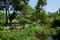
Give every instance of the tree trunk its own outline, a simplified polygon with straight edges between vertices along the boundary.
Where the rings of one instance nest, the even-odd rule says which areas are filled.
[[[11,27],[12,23],[11,15],[8,9],[9,17],[9,24]]]
[[[7,27],[8,21],[7,9],[6,10],[6,22],[5,24]]]
[[[10,20],[10,27],[12,24],[12,20]]]

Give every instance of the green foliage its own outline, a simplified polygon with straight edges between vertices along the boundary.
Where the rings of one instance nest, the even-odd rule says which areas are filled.
[[[34,11],[34,9],[29,5],[27,5],[23,7],[23,15],[26,15],[24,16],[29,15],[31,16]]]
[[[27,19],[23,17],[19,17],[18,22],[20,25],[24,25],[24,24],[28,23],[28,19]]]
[[[57,35],[56,33],[57,40],[60,40],[60,27],[56,27],[56,29]]]
[[[38,12],[42,12],[40,11],[42,10],[45,5],[46,7],[47,1],[48,0],[38,0],[37,4],[35,8],[36,8]]]
[[[15,10],[19,10],[22,11],[25,4],[25,6],[28,4],[29,0],[13,0],[13,3]]]
[[[60,33],[60,27],[57,26],[56,25],[60,25],[60,24],[57,23],[60,22],[60,9],[58,11],[55,12],[52,12],[49,16],[47,14],[45,10],[43,10],[43,7],[47,5],[47,0],[38,0],[37,5],[35,6],[35,9],[33,8],[28,4],[29,0],[12,0],[11,4],[14,6],[14,10],[16,13],[14,13],[9,16],[9,15],[6,18],[9,18],[9,22],[11,23],[12,22],[12,23],[17,23],[20,24],[21,26],[27,24],[30,26],[26,28],[25,27],[17,30],[15,29],[15,30],[11,31],[10,30],[5,30],[4,28],[5,28],[4,26],[0,26],[0,40],[46,40],[46,39],[48,35],[57,35],[57,39],[59,39],[60,35],[59,33]],[[0,25],[4,25],[6,20],[5,20],[5,14],[4,14],[0,12]],[[55,28],[46,27],[46,25],[49,25],[50,22],[50,25],[51,25],[51,22],[53,24],[54,23],[53,27],[55,25],[56,27]],[[21,12],[21,15],[18,14],[18,18],[16,20],[13,20],[13,19],[15,19],[15,17],[17,16],[16,12],[17,13],[17,11]],[[31,24],[29,25],[29,22],[34,23],[35,22],[35,24]],[[40,22],[41,24],[47,24],[42,26],[40,26]],[[55,21],[55,22],[52,22]],[[13,3],[13,4],[12,3]],[[13,21],[12,21],[13,20]]]
[[[59,27],[57,28],[56,29],[43,26],[37,25],[36,26],[32,25],[30,27],[22,29],[16,30],[16,29],[12,31],[8,30],[3,30],[5,29],[0,30],[0,39],[3,40],[46,40],[47,36],[52,34],[53,35],[57,35],[60,29]],[[0,26],[3,28],[5,27]]]
[[[13,20],[12,23],[15,24],[13,23],[18,23],[18,21],[17,20]]]
[[[1,11],[0,13],[0,25],[4,25],[6,21],[5,18],[5,13],[4,15]]]
[[[38,0],[37,5],[35,7],[36,11],[35,12],[35,16],[37,22],[39,19],[40,14],[43,9],[44,5],[45,7],[47,3],[47,0]]]
[[[33,32],[30,32],[30,29],[24,29],[20,30],[14,30],[12,33],[10,30],[6,30],[0,31],[0,39],[3,40],[37,40],[37,38],[35,37]]]
[[[60,16],[59,14],[56,18],[56,20],[60,20]]]
[[[49,24],[48,20],[48,16],[45,11],[44,9],[40,15],[40,19],[43,24]]]
[[[0,31],[4,30],[4,26],[0,26]]]

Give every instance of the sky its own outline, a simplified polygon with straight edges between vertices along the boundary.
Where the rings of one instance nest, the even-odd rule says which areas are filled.
[[[53,12],[57,11],[60,7],[60,0],[47,0],[47,5],[43,8],[48,12]],[[29,6],[30,5],[34,8],[38,0],[30,0],[29,2]]]

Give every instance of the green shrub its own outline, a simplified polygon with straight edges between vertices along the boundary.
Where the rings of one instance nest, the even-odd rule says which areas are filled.
[[[6,21],[5,20],[5,13],[4,15],[1,11],[0,13],[0,25],[4,25]]]
[[[4,30],[4,26],[0,26],[0,31]]]
[[[56,18],[56,20],[60,20],[60,16],[59,14]]]
[[[20,30],[22,31],[18,30],[17,30],[13,32],[6,30],[1,31],[0,34],[0,38],[1,40],[36,40],[35,36],[31,37],[33,36],[30,35],[32,34],[28,32],[31,32],[25,29]],[[32,38],[32,39],[30,38],[32,37]]]
[[[28,21],[29,20],[23,17],[21,17],[18,19],[18,23],[21,25],[23,25],[27,23]]]
[[[12,23],[18,23],[17,20],[13,20]]]
[[[3,40],[46,40],[46,39],[49,34],[50,36],[52,31],[52,36],[53,35],[56,35],[58,33],[56,31],[60,30],[58,29],[60,28],[56,28],[56,29],[43,26],[35,25],[36,26],[32,25],[30,27],[22,29],[10,31],[11,30],[0,30],[0,39]]]

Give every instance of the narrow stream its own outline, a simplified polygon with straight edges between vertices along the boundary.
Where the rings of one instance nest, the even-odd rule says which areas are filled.
[[[49,40],[53,40],[52,36],[50,36],[46,39]]]

